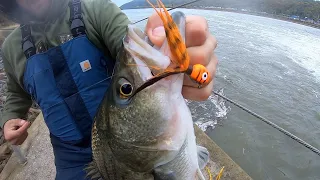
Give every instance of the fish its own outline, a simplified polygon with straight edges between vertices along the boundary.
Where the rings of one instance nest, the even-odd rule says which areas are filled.
[[[191,113],[182,94],[185,67],[189,68],[189,64],[177,59],[176,55],[172,49],[172,39],[168,38],[160,48],[150,43],[146,34],[132,23],[127,26],[127,33],[123,40],[123,48],[118,54],[114,69],[110,86],[104,96],[95,116],[92,131],[92,148],[93,160],[85,169],[87,173],[87,177],[91,179],[120,180],[186,180],[205,179],[201,171],[209,161],[209,153],[207,149],[196,144],[196,140]],[[186,18],[184,13],[178,11],[171,14],[165,14],[168,22],[175,26],[174,32],[181,43],[185,43],[185,30]]]

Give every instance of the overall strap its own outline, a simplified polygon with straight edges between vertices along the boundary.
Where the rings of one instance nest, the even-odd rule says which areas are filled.
[[[22,37],[22,49],[27,59],[36,54],[36,47],[35,47],[33,39],[32,39],[30,26],[28,25],[21,24],[20,26]]]
[[[84,35],[86,34],[85,29],[85,25],[84,25],[82,16],[81,12],[81,0],[71,0],[69,4],[70,10],[70,17],[71,27],[70,25],[71,32],[74,38],[80,35]]]
[[[70,10],[70,20],[71,24],[70,27],[73,37],[76,37],[80,35],[84,35],[86,34],[85,29],[85,25],[84,25],[82,16],[81,11],[81,0],[71,0],[69,4]],[[21,24],[20,26],[22,37],[22,49],[27,59],[36,54],[36,47],[32,38],[31,34],[31,30],[30,26],[25,24]]]

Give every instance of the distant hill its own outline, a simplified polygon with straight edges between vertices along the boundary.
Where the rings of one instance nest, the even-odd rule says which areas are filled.
[[[302,17],[307,17],[317,21],[320,19],[320,1],[308,0],[240,0],[204,0],[197,2],[187,6],[187,8],[199,8],[203,7],[210,6],[225,8],[229,8],[244,9],[252,11],[265,12],[271,14],[284,15],[296,15]],[[121,9],[144,8],[151,7],[145,0],[133,0],[133,1],[123,5],[120,7]],[[176,6],[193,0],[162,0],[163,3],[168,7]],[[156,0],[149,0],[154,4],[156,4]]]

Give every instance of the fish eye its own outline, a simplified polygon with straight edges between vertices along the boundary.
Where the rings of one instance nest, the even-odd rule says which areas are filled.
[[[118,82],[118,90],[120,97],[120,98],[125,99],[132,95],[133,91],[133,87],[132,84],[125,79],[123,78],[121,78]]]
[[[208,76],[208,73],[206,72],[205,71],[202,75],[202,80],[207,80]]]
[[[122,84],[120,88],[120,94],[123,96],[130,96],[132,93],[133,89],[131,84],[127,83],[123,84]]]

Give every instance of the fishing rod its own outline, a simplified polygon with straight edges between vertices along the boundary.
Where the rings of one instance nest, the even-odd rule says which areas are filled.
[[[201,0],[196,0],[186,3],[183,4],[169,9],[166,11],[170,11],[184,6],[197,2],[201,1],[203,0]],[[136,23],[132,23],[135,24],[148,19],[148,17],[145,18],[140,20],[135,22]]]

